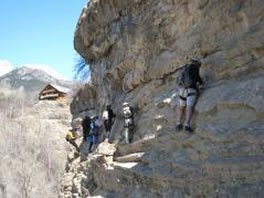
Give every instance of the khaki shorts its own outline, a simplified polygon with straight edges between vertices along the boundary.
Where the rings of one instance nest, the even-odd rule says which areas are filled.
[[[192,107],[195,105],[197,97],[197,91],[195,89],[191,88],[186,88],[188,89],[182,88],[180,88],[178,95],[179,93],[179,100],[180,106],[185,107],[186,105]]]

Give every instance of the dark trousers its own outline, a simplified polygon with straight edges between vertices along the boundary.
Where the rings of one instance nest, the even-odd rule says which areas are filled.
[[[76,140],[71,139],[73,140],[69,140],[69,143],[73,145],[76,149],[79,153],[80,152],[79,148],[75,141]]]
[[[97,136],[93,134],[89,134],[91,135],[88,135],[87,141],[89,144],[89,149],[88,147],[89,151],[88,149],[89,153],[92,152],[92,147],[95,143],[96,146],[97,142]]]
[[[90,129],[86,128],[84,128],[83,131],[83,138],[86,142],[86,140],[90,132]]]
[[[110,120],[105,120],[104,123],[105,130],[106,134],[106,138],[110,138],[109,137],[111,131],[112,125],[112,121]]]

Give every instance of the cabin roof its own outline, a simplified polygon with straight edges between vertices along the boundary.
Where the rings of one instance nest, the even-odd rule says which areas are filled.
[[[47,84],[49,85],[45,86],[45,88],[41,90],[40,94],[47,86],[51,85],[49,86],[51,86],[57,90],[58,91],[62,93],[67,93],[71,90],[69,88],[57,85],[53,84]]]
[[[63,93],[67,93],[71,90],[69,88],[57,85],[53,84],[50,84],[50,85],[59,91]]]

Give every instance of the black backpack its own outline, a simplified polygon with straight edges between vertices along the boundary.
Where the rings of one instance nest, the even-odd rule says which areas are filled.
[[[176,82],[179,87],[185,88],[189,88],[191,85],[192,84],[192,80],[190,74],[190,69],[191,67],[190,66],[192,65],[188,64],[186,65],[181,69],[178,77],[177,78]]]

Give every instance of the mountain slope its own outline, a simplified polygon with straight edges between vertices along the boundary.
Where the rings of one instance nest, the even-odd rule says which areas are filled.
[[[0,87],[7,87],[13,89],[17,89],[21,87],[26,91],[34,92],[39,90],[48,83],[53,83],[62,85],[66,85],[68,83],[65,81],[56,79],[56,78],[39,69],[37,69],[26,67],[23,67],[16,69],[0,77]]]

